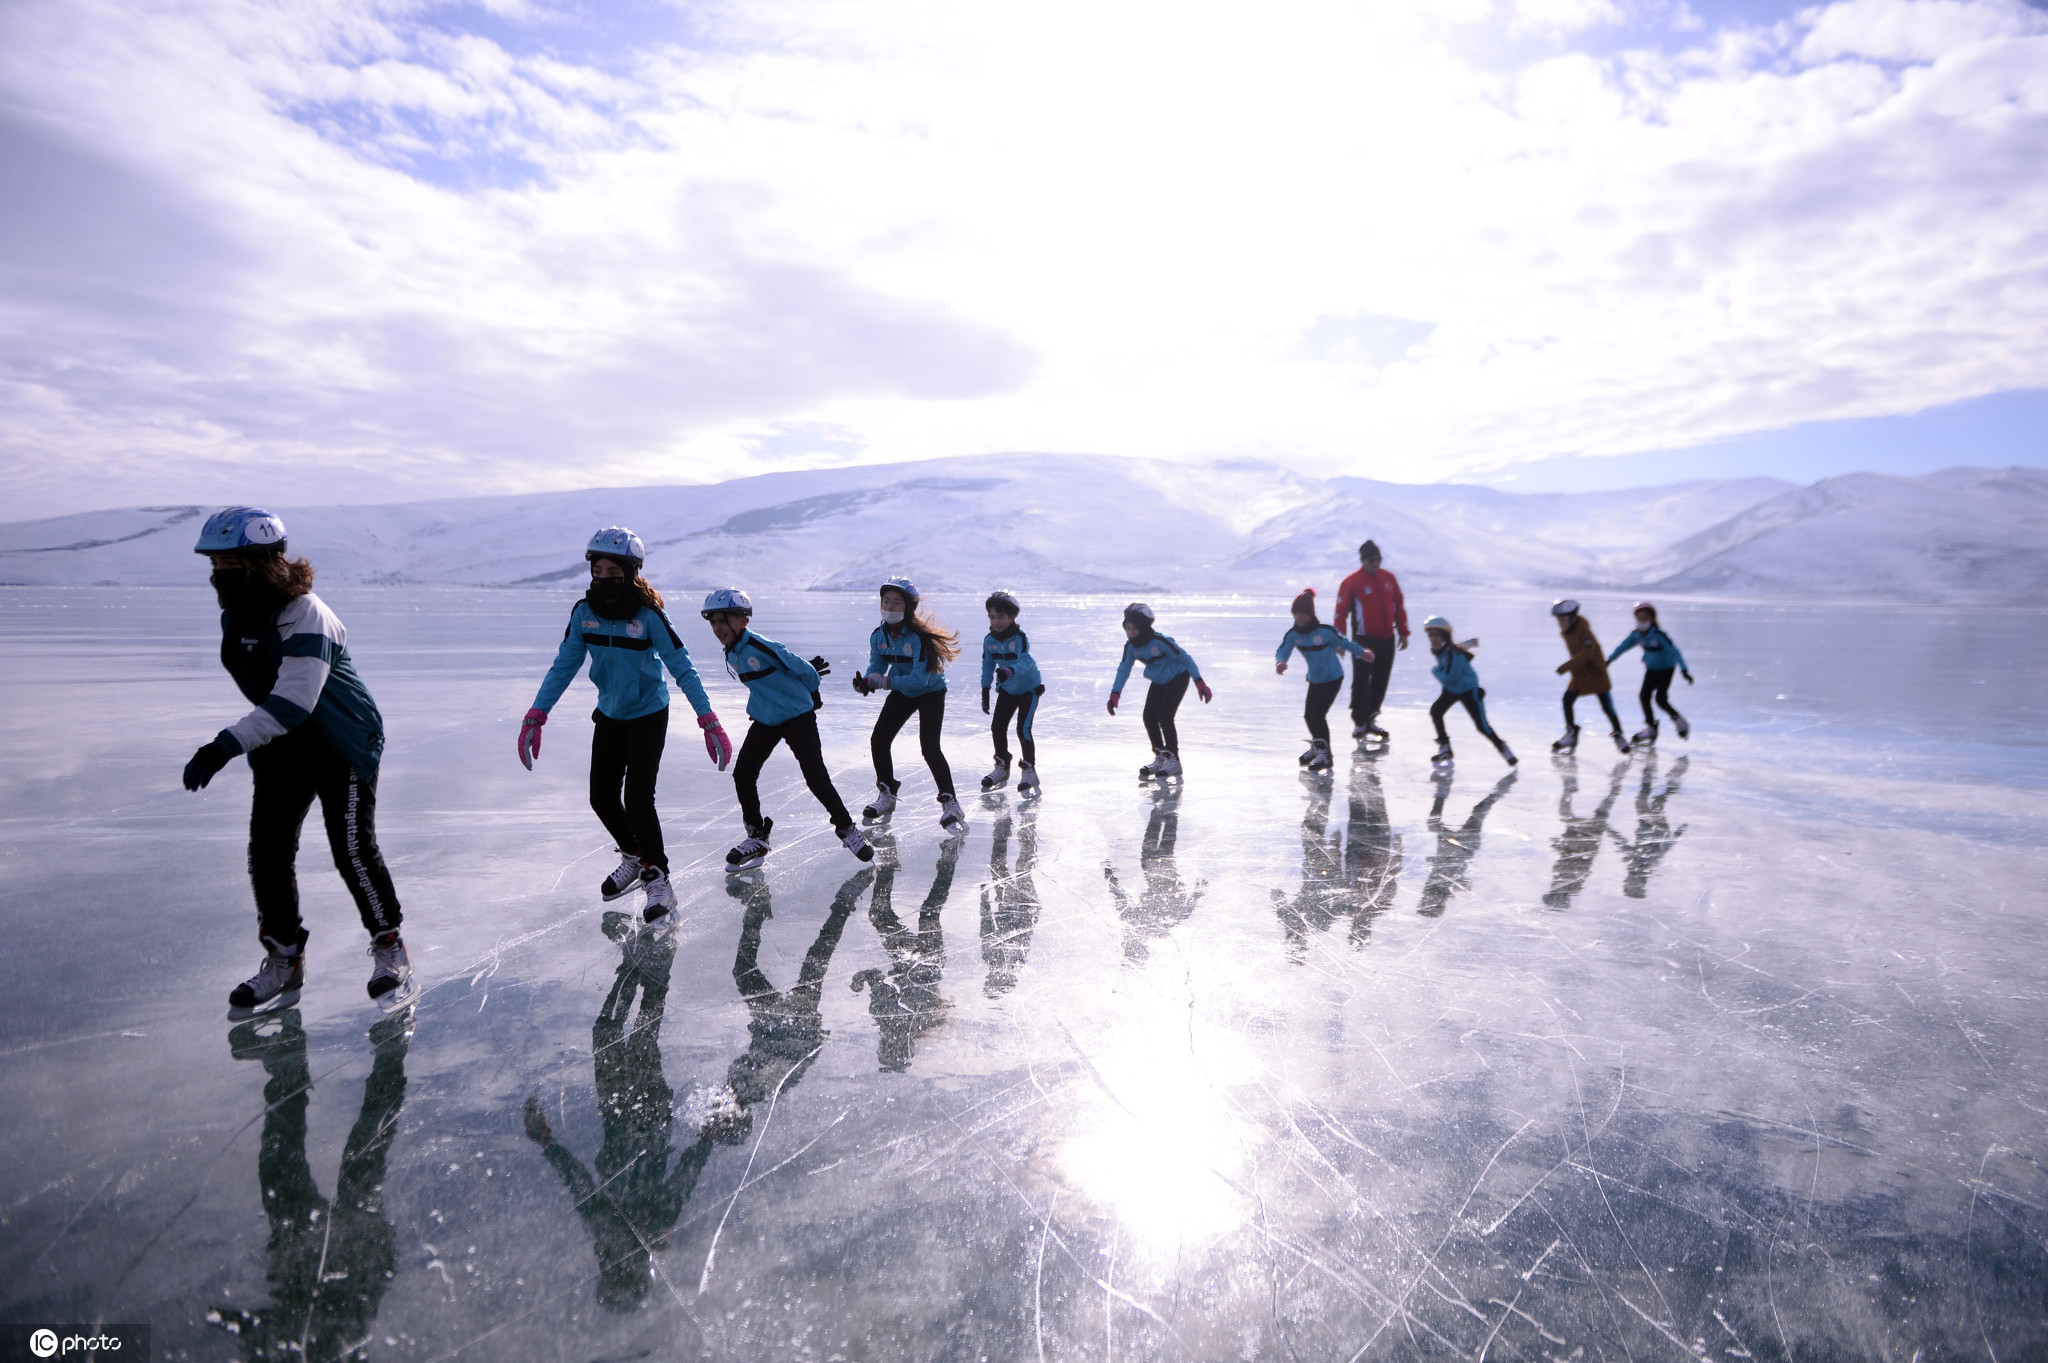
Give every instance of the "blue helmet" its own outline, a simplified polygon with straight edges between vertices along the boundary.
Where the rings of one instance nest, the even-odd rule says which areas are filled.
[[[715,613],[730,612],[750,617],[753,612],[752,601],[745,591],[737,587],[715,589],[706,596],[700,614],[707,619]]]
[[[920,595],[915,583],[906,576],[894,576],[883,581],[877,591],[894,589],[903,594],[909,606],[914,609],[919,601]]]
[[[1563,618],[1580,613],[1580,603],[1573,599],[1561,599],[1553,603],[1550,612],[1554,617]]]
[[[586,560],[608,558],[627,563],[637,570],[644,563],[645,547],[641,538],[627,528],[614,526],[601,529],[592,536],[586,548]]]
[[[219,511],[206,520],[195,548],[195,553],[206,554],[229,552],[255,548],[284,551],[286,544],[286,529],[280,518],[261,508],[238,506]]]

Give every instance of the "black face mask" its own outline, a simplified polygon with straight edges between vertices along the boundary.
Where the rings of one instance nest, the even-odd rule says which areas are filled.
[[[622,619],[637,614],[642,605],[637,587],[631,580],[622,578],[593,578],[588,594],[588,600],[598,614],[608,619]]]
[[[267,616],[286,600],[286,596],[251,568],[223,568],[212,571],[209,579],[222,609],[239,618]]]

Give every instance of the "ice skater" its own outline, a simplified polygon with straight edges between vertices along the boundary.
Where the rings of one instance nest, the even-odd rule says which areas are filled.
[[[1484,695],[1471,656],[1478,643],[1476,638],[1459,643],[1453,639],[1451,623],[1442,616],[1431,616],[1423,625],[1434,660],[1431,672],[1442,688],[1439,696],[1429,709],[1438,744],[1432,763],[1440,766],[1453,761],[1453,752],[1443,718],[1454,703],[1463,705],[1481,735],[1489,740],[1511,768],[1519,761],[1506,742],[1491,727],[1485,714]]]
[[[951,768],[940,746],[947,686],[945,668],[959,655],[958,637],[919,608],[919,592],[907,577],[891,577],[879,589],[881,622],[871,633],[868,672],[853,679],[853,688],[862,695],[888,692],[870,738],[877,783],[875,796],[862,812],[870,820],[886,816],[897,806],[901,783],[894,775],[891,746],[913,713],[918,717],[920,748],[937,787],[942,827],[950,834],[964,833],[967,821],[956,797]]]
[[[519,759],[530,771],[540,751],[543,724],[588,657],[591,679],[597,688],[589,776],[589,804],[614,840],[622,861],[599,885],[606,902],[645,888],[644,919],[648,925],[663,925],[676,910],[661,826],[656,809],[656,786],[668,729],[669,695],[662,674],[664,664],[693,707],[709,758],[723,772],[732,758],[732,746],[682,640],[665,613],[665,601],[642,574],[646,548],[638,535],[622,527],[607,527],[593,535],[585,551],[592,575],[586,592],[572,608],[559,650],[522,722],[517,745]]]
[[[1310,745],[1298,762],[1313,771],[1328,771],[1333,765],[1327,716],[1342,686],[1344,670],[1338,653],[1347,652],[1355,657],[1354,672],[1373,665],[1376,651],[1357,643],[1317,619],[1314,587],[1305,588],[1292,602],[1293,625],[1276,649],[1276,674],[1286,673],[1292,652],[1299,650],[1307,661],[1309,683],[1303,714],[1310,736]]]
[[[822,707],[820,680],[830,669],[822,656],[805,662],[779,643],[751,632],[753,606],[747,593],[737,587],[717,589],[706,596],[700,613],[722,647],[728,671],[747,687],[749,726],[732,771],[747,837],[727,854],[728,869],[737,872],[759,867],[769,853],[773,819],[762,814],[758,790],[759,773],[778,744],[787,743],[812,794],[825,809],[837,839],[861,861],[872,861],[873,851],[848,812],[825,764],[815,711]]]
[[[380,712],[352,663],[344,625],[312,589],[314,569],[304,557],[289,560],[284,522],[262,509],[244,506],[219,511],[205,522],[194,550],[211,561],[210,581],[222,610],[221,662],[254,709],[195,752],[182,773],[186,790],[201,790],[234,756],[247,754],[254,783],[248,861],[265,958],[255,975],[234,988],[229,997],[230,1009],[241,1015],[287,1007],[298,998],[304,979],[304,950],[309,934],[301,918],[295,867],[302,825],[315,799],[320,802],[333,858],[370,937],[369,997],[388,1013],[408,1004],[418,992],[400,930],[401,907],[374,833],[378,770],[385,739]]]
[[[1395,576],[1381,568],[1381,551],[1370,538],[1359,546],[1360,569],[1342,580],[1333,617],[1338,628],[1371,651],[1354,669],[1350,707],[1353,720],[1352,738],[1383,747],[1390,736],[1377,722],[1383,707],[1396,649],[1408,648],[1409,630],[1402,591]]]
[[[1689,739],[1690,725],[1686,718],[1670,704],[1669,692],[1674,672],[1681,673],[1689,685],[1695,681],[1675,643],[1660,627],[1655,606],[1648,602],[1637,602],[1633,611],[1636,628],[1606,657],[1609,664],[1631,649],[1641,646],[1645,670],[1639,698],[1645,720],[1645,728],[1633,736],[1632,743],[1655,744],[1660,726],[1652,709],[1653,702],[1670,715],[1681,739]]]
[[[1191,681],[1204,704],[1213,700],[1213,692],[1201,678],[1198,663],[1169,637],[1155,632],[1156,613],[1146,603],[1134,602],[1125,608],[1122,625],[1127,638],[1106,707],[1113,717],[1134,664],[1139,662],[1150,685],[1142,714],[1155,759],[1139,770],[1140,780],[1181,776],[1175,715]]]
[[[1580,737],[1575,715],[1575,702],[1582,695],[1595,695],[1611,726],[1611,735],[1619,752],[1627,754],[1630,748],[1612,699],[1611,682],[1602,651],[1589,623],[1582,615],[1577,601],[1568,599],[1555,602],[1551,609],[1569,652],[1568,660],[1555,669],[1559,675],[1570,674],[1562,700],[1565,723],[1564,734],[1551,746],[1554,753],[1573,753]]]
[[[1013,716],[1023,763],[1018,773],[1018,794],[1029,797],[1041,792],[1032,723],[1045,689],[1036,660],[1030,653],[1028,637],[1016,623],[1021,609],[1017,598],[1010,592],[997,590],[984,602],[990,629],[982,644],[981,704],[983,713],[990,714],[993,685],[994,703],[992,725],[995,765],[980,783],[983,792],[999,789],[1009,782],[1012,757],[1006,736]]]

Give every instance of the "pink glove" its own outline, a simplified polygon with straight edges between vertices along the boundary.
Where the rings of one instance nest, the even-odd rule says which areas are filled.
[[[1211,689],[1204,681],[1197,679],[1195,685],[1198,694],[1204,703],[1210,702],[1213,698],[1213,693]]]
[[[531,707],[523,719],[518,738],[518,755],[525,768],[531,770],[541,749],[542,727],[547,719],[547,712]]]
[[[702,731],[707,753],[720,771],[725,771],[732,757],[732,746],[726,731],[713,711],[696,717]]]
[[[1120,700],[1120,692],[1112,692],[1108,700],[1108,713],[1113,716],[1115,713]]]

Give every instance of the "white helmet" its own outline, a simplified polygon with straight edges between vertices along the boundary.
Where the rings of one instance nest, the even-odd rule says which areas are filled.
[[[1439,615],[1433,615],[1423,622],[1424,631],[1433,630],[1441,630],[1449,634],[1452,628],[1451,623],[1446,618]]]
[[[1142,602],[1134,602],[1127,605],[1123,613],[1126,620],[1135,618],[1144,620],[1148,625],[1156,620],[1156,614],[1150,606]]]
[[[707,619],[715,613],[728,612],[750,617],[753,612],[752,601],[745,591],[737,587],[715,589],[706,596],[700,614]]]
[[[599,530],[591,538],[586,549],[586,560],[594,561],[599,558],[608,558],[630,564],[636,571],[644,564],[645,548],[643,541],[630,529],[614,526]]]

